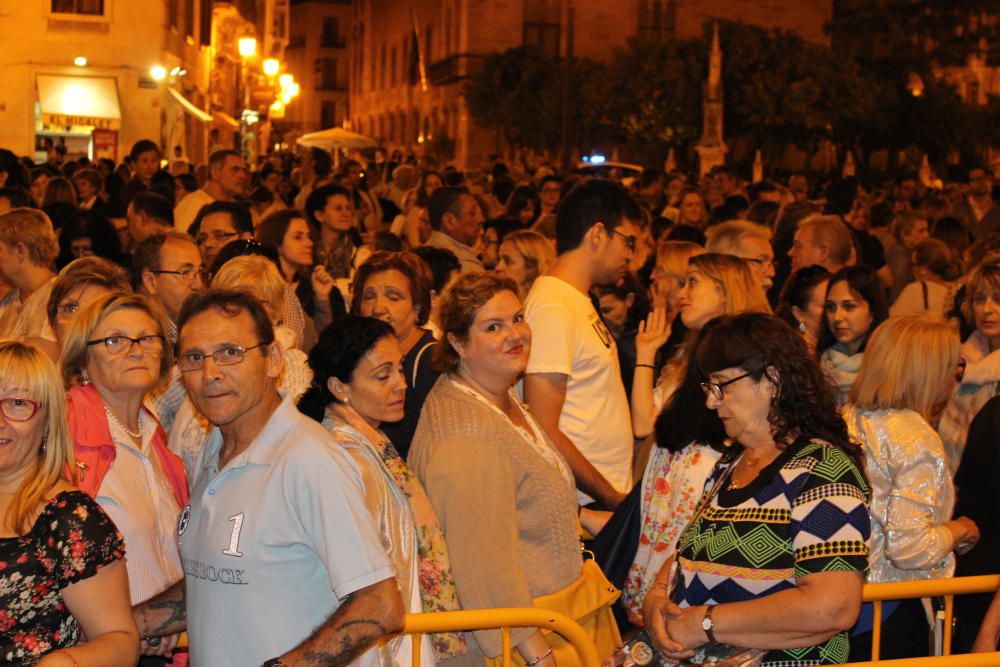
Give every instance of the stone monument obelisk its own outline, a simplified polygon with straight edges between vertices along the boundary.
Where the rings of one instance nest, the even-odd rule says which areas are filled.
[[[703,134],[695,149],[699,156],[699,172],[702,177],[713,168],[724,164],[726,154],[728,149],[723,139],[723,110],[722,53],[719,43],[718,23],[713,25],[712,48],[710,54],[708,80],[704,91],[703,114]]]

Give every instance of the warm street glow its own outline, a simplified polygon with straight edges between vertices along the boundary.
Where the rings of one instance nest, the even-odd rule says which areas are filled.
[[[266,75],[270,77],[276,76],[278,73],[280,68],[280,64],[278,60],[273,58],[268,58],[263,61],[263,70]]]
[[[88,59],[83,56],[76,56],[73,61],[74,65],[81,67],[86,67],[88,64]]]
[[[289,88],[292,84],[294,80],[293,74],[286,73],[279,76],[278,80],[280,86],[284,89]]]
[[[158,65],[154,65],[150,70],[150,75],[153,79],[157,81],[161,81],[165,79],[167,75],[167,71],[164,66]]]
[[[254,56],[256,52],[257,40],[253,37],[243,37],[238,39],[238,49],[240,56],[248,58]]]

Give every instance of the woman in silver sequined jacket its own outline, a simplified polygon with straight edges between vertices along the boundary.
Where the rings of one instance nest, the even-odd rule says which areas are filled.
[[[953,390],[959,355],[958,336],[944,320],[923,313],[891,318],[877,328],[870,340],[867,352],[844,409],[844,417],[851,436],[864,446],[866,458],[865,468],[873,491],[870,506],[872,531],[868,583],[878,583],[951,577],[955,564],[953,552],[964,553],[975,545],[980,535],[976,524],[967,517],[952,518],[956,498],[948,460],[940,438],[928,421]],[[928,621],[919,600],[889,602],[884,608],[882,659],[927,655]],[[870,649],[870,643],[861,638],[871,626],[863,613],[851,645],[860,651]],[[868,658],[852,652],[851,661]]]

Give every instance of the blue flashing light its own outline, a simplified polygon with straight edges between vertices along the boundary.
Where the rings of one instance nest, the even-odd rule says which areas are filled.
[[[606,161],[606,157],[601,154],[594,154],[589,157],[589,163],[595,165],[602,164]]]

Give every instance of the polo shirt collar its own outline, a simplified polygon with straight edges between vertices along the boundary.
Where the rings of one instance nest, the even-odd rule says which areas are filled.
[[[269,466],[277,460],[281,444],[289,432],[293,430],[297,421],[301,416],[291,396],[284,397],[263,428],[246,450],[233,459],[226,468],[238,468],[250,464]],[[207,451],[204,460],[203,469],[214,469],[218,472],[219,457],[223,441],[220,429],[214,426],[205,445]]]

